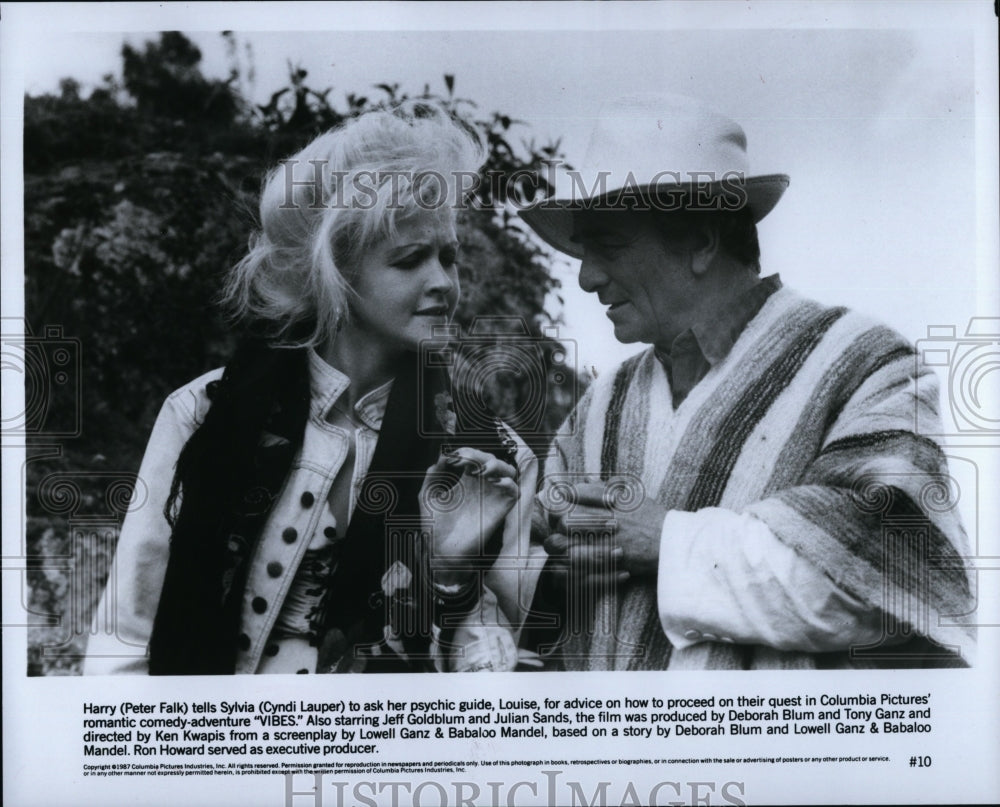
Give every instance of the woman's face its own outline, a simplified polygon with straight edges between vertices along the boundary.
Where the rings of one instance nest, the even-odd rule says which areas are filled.
[[[460,291],[457,269],[458,243],[453,212],[447,205],[431,210],[417,210],[398,220],[395,235],[366,250],[350,280],[357,295],[352,295],[350,325],[373,342],[370,347],[378,345],[390,351],[416,348],[422,340],[431,338],[435,329],[446,325],[457,305]]]

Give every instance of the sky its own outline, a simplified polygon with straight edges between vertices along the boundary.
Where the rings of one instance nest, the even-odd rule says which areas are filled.
[[[455,75],[457,95],[475,100],[482,112],[501,111],[525,122],[518,134],[542,142],[559,138],[570,164],[580,165],[600,101],[632,91],[678,92],[702,98],[741,123],[747,133],[752,173],[787,173],[792,184],[779,205],[760,225],[764,274],[780,273],[785,283],[826,303],[851,305],[889,323],[913,341],[927,335],[927,326],[954,325],[961,334],[970,316],[996,310],[995,289],[982,267],[992,246],[977,240],[977,214],[984,210],[976,185],[977,110],[982,127],[984,84],[976,75],[976,39],[959,15],[877,15],[857,4],[772,4],[768,15],[737,3],[689,5],[668,3],[616,6],[567,6],[576,13],[559,21],[537,14],[466,17],[448,11],[469,7],[432,5],[420,16],[410,7],[376,4],[383,12],[335,5],[305,31],[288,31],[310,19],[293,13],[214,16],[196,9],[152,21],[127,15],[113,27],[89,17],[67,30],[45,30],[45,47],[22,47],[17,64],[26,93],[53,91],[62,76],[72,76],[89,89],[106,73],[119,73],[122,41],[140,45],[160,28],[179,27],[201,47],[205,74],[226,76],[233,59],[219,30],[233,29],[244,80],[243,91],[260,102],[286,83],[289,63],[305,67],[312,87],[332,87],[335,100],[349,92],[373,94],[375,82],[399,83],[404,90],[443,89],[443,74]],[[602,371],[641,346],[619,346],[598,302],[578,289],[574,260],[553,260],[565,306],[551,300],[549,309],[562,320],[560,336],[576,341],[579,364]],[[491,19],[509,30],[432,30],[491,26]]]

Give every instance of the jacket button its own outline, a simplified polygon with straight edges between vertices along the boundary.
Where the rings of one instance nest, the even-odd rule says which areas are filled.
[[[273,578],[280,577],[283,571],[283,565],[279,562],[273,561],[268,563],[266,569],[269,576]]]
[[[312,506],[315,500],[313,493],[307,491],[302,494],[300,501],[303,507],[308,508]]]
[[[264,598],[260,597],[256,597],[251,601],[251,606],[254,611],[259,614],[263,614],[267,608],[267,602]]]
[[[326,538],[332,540],[337,537],[337,531],[335,527],[331,526],[324,527],[323,533]]]
[[[238,646],[241,650],[245,651],[249,650],[251,645],[251,641],[250,637],[246,633],[242,633],[238,638]]]
[[[264,654],[268,656],[272,657],[276,656],[279,652],[279,645],[275,643],[270,643],[266,645],[264,650]]]
[[[283,540],[287,543],[291,543],[295,542],[298,536],[296,529],[292,527],[288,527],[282,532],[282,536]]]

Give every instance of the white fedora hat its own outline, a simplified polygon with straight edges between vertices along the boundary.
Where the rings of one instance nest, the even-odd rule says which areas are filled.
[[[773,209],[790,182],[785,174],[750,175],[745,133],[737,123],[694,98],[670,94],[634,94],[609,102],[600,109],[580,171],[554,170],[553,192],[537,203],[520,211],[521,218],[548,244],[574,257],[582,257],[582,247],[571,240],[573,210],[608,204],[609,208],[627,209],[645,205],[647,209],[730,210],[748,207],[756,223]]]

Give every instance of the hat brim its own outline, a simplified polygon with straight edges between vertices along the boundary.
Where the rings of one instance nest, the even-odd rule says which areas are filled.
[[[574,211],[592,208],[597,199],[584,200],[572,199],[547,199],[537,205],[518,211],[521,217],[541,239],[554,248],[575,258],[583,258],[583,250],[580,244],[572,240]],[[791,179],[785,174],[773,174],[747,178],[741,183],[746,192],[746,207],[750,209],[755,223],[759,222],[774,208],[789,185]],[[639,192],[653,192],[657,190],[675,191],[694,188],[692,185],[669,185],[656,188],[638,188]],[[714,186],[721,188],[718,182],[705,186],[699,186],[699,191],[711,194]],[[623,205],[620,209],[625,210],[630,209]]]

